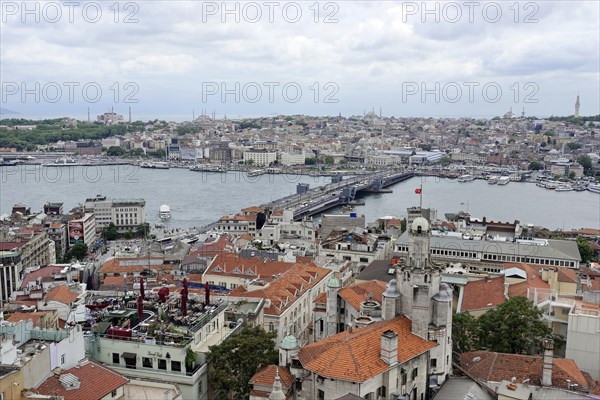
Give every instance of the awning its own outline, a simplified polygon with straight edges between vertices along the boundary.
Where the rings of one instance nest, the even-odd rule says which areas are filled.
[[[135,359],[137,355],[135,353],[125,352],[123,354],[122,352],[122,357],[128,359]]]

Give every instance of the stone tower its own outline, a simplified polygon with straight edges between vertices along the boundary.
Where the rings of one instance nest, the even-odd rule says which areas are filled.
[[[338,292],[342,286],[341,281],[335,276],[328,281],[327,285],[326,320],[326,332],[325,337],[329,337],[334,335],[338,333],[338,326],[339,322],[338,311]]]
[[[452,344],[451,339],[452,311],[452,291],[448,285],[441,282],[441,267],[432,264],[430,258],[430,225],[426,218],[417,217],[408,228],[408,257],[403,266],[396,271],[396,283],[399,294],[399,310],[412,320],[412,329],[413,333],[427,340],[436,341],[439,345],[431,350],[431,364],[430,373],[436,377],[440,385],[451,371]],[[395,296],[395,291],[386,290],[391,296],[384,295],[384,314],[389,313],[385,303]]]
[[[578,94],[577,96],[575,106],[575,113],[574,115],[575,117],[579,117],[580,111],[580,98]]]

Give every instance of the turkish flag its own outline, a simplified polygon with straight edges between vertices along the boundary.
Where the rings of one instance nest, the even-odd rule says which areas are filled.
[[[422,190],[421,188],[416,188],[415,191],[416,194],[421,194]]]

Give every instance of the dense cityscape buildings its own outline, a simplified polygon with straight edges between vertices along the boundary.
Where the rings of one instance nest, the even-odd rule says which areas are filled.
[[[184,1],[171,2],[0,2],[0,400],[600,400],[600,24],[600,1],[447,2],[290,2]]]
[[[199,229],[179,229],[170,223],[171,209],[148,210],[142,198],[115,198],[99,193],[80,198],[78,206],[67,212],[58,193],[37,212],[28,204],[15,204],[1,220],[2,294],[2,382],[19,383],[21,399],[64,391],[63,398],[79,398],[95,384],[115,399],[162,393],[170,399],[212,399],[220,395],[211,378],[211,347],[224,343],[249,326],[257,326],[274,335],[273,344],[280,362],[261,366],[248,381],[250,399],[441,398],[446,390],[465,390],[475,384],[485,395],[511,398],[513,384],[515,393],[590,399],[599,394],[597,330],[600,322],[599,218],[590,214],[590,225],[577,230],[554,231],[522,221],[504,222],[463,212],[441,214],[418,205],[372,222],[354,210],[354,205],[370,202],[368,193],[385,193],[399,181],[415,185],[414,203],[423,202],[419,175],[454,180],[465,187],[478,178],[499,186],[502,176],[513,185],[542,185],[551,191],[567,186],[597,196],[595,175],[600,170],[596,120],[537,120],[509,115],[488,121],[384,118],[371,113],[359,118],[323,118],[301,116],[241,121],[213,120],[203,115],[191,123],[148,123],[137,132],[113,136],[83,147],[54,142],[32,151],[2,149],[8,169],[27,168],[71,170],[117,162],[156,169],[201,168],[200,174],[227,174],[228,170],[262,184],[270,174],[319,174],[327,177],[323,185],[297,184],[296,194],[236,210]],[[459,333],[453,332],[453,316],[467,314],[480,318],[513,298],[528,298],[548,330],[565,342],[544,352],[518,356],[479,349],[467,352],[456,347]],[[516,380],[499,366],[503,356],[508,364],[531,363],[540,366]],[[76,353],[44,355],[44,348],[56,348],[65,337],[78,337]],[[86,368],[114,375],[111,386],[94,383]],[[29,357],[38,361],[33,375]]]

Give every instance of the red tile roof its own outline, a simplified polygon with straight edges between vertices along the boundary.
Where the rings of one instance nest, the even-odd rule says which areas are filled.
[[[464,288],[461,308],[461,312],[495,308],[497,306],[503,303],[505,300],[503,293],[504,289],[504,277],[497,277],[497,278],[478,280],[480,281],[472,281],[467,283]]]
[[[377,322],[362,328],[355,329],[350,333],[344,332],[305,346],[299,351],[299,358],[304,368],[325,377],[357,382],[363,382],[388,370],[390,366],[381,359],[381,334],[388,330],[394,331],[398,336],[398,362],[403,363],[437,346],[436,342],[429,342],[412,333],[412,321],[404,315],[394,319]]]
[[[0,242],[0,251],[12,251],[18,249],[26,244],[28,242]]]
[[[527,379],[530,379],[530,384],[537,386],[541,386],[541,381],[543,365],[543,358],[540,356],[535,356],[501,353],[485,351],[477,351],[473,352],[463,353],[460,357],[462,367],[473,377],[493,382],[499,382],[503,380],[511,380],[514,376],[519,384]],[[583,388],[588,388],[588,382],[583,374],[573,359],[562,359],[554,358],[553,362],[552,383],[554,387],[567,389],[567,379]]]
[[[59,302],[65,304],[69,304],[77,299],[78,295],[78,291],[76,287],[70,287],[65,285],[61,285],[53,288],[44,296],[44,301],[48,302],[53,301]]]
[[[274,280],[265,288],[248,292],[243,287],[237,286],[235,293],[229,294],[232,296],[258,298],[262,298],[270,300],[270,306],[264,309],[265,314],[276,315],[280,315],[311,288],[331,274],[331,270],[323,268],[317,267],[313,264],[297,264],[291,264],[289,269]]]
[[[32,320],[34,328],[39,328],[41,319],[44,315],[49,314],[46,312],[14,312],[6,321],[15,323],[24,320]]]
[[[268,279],[285,272],[291,268],[294,264],[281,261],[267,261],[257,258],[240,258],[237,254],[229,253],[223,253],[216,256],[203,275],[214,275],[256,279]]]
[[[35,271],[26,274],[23,278],[22,283],[20,287],[22,288],[26,287],[29,282],[35,281],[39,278],[51,277],[56,274],[59,274],[64,267],[58,266],[48,266],[46,267],[42,267]]]
[[[126,384],[128,380],[119,374],[95,362],[88,360],[87,364],[72,368],[63,372],[63,374],[69,373],[77,377],[81,383],[79,389],[67,390],[59,381],[60,375],[56,374],[47,379],[36,389],[31,390],[38,393],[53,396],[62,396],[66,400],[98,400],[109,394],[120,387]]]
[[[275,380],[276,373],[277,369],[279,371],[280,381],[284,392],[291,387],[294,381],[294,378],[287,368],[283,367],[279,367],[274,365],[266,365],[253,375],[249,382],[253,384],[265,386],[272,386]]]
[[[382,302],[382,295],[386,288],[386,282],[376,280],[372,280],[343,288],[338,292],[339,296],[345,300],[348,304],[358,311],[360,311],[360,304],[365,301],[370,294],[373,301]]]

